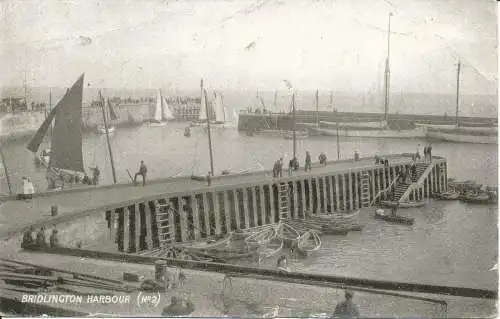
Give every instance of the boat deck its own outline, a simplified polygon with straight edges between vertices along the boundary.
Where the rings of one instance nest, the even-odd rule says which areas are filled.
[[[91,213],[96,210],[106,210],[106,207],[120,203],[132,202],[143,198],[170,193],[189,192],[208,188],[206,181],[197,181],[187,177],[167,179],[150,181],[147,185],[121,184],[96,187],[92,186],[54,192],[37,194],[30,200],[16,200],[12,198],[4,198],[4,202],[0,206],[0,237],[7,237],[18,234],[31,225],[38,227],[56,222],[62,222]],[[293,173],[295,177],[304,177],[331,172],[339,172],[354,169],[370,168],[374,166],[374,158],[363,158],[356,163],[352,160],[334,161],[328,162],[326,166],[321,166],[313,163],[313,169],[309,173],[302,170]],[[257,183],[266,181],[270,182],[274,181],[271,171],[261,171],[248,174],[218,176],[212,179],[211,187],[228,186],[243,187],[247,184]],[[384,156],[389,159],[390,164],[407,163],[411,161],[411,157],[403,155]],[[58,217],[51,217],[51,207],[54,205],[58,207]],[[282,176],[286,177],[286,170]]]

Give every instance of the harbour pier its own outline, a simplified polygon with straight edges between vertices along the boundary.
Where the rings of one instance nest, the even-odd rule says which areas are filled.
[[[410,184],[398,182],[398,174],[413,163],[411,154],[383,156],[389,160],[389,166],[376,165],[373,157],[362,158],[358,161],[348,160],[329,162],[325,165],[314,164],[312,171],[296,171],[290,176],[284,170],[282,178],[273,178],[271,171],[265,171],[214,177],[209,187],[206,181],[185,177],[155,181],[145,186],[128,184],[78,189],[36,195],[31,201],[7,200],[0,208],[11,213],[10,217],[5,214],[0,222],[4,223],[0,233],[4,237],[17,235],[30,227],[58,226],[60,245],[73,248],[79,242],[90,248],[105,237],[116,251],[134,253],[156,249],[174,244],[224,236],[234,231],[275,223],[284,218],[305,218],[305,213],[319,214],[328,211],[350,211],[369,206],[386,193],[392,192],[395,200],[417,200],[424,199],[447,190],[447,163],[445,159],[437,156],[429,163],[418,162],[417,174]],[[52,206],[57,206],[58,216],[50,216]]]

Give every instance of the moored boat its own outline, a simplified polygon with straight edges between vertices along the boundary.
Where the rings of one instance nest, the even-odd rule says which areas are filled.
[[[300,131],[296,131],[295,134],[296,139],[307,139],[309,136],[309,134],[307,130],[304,130]],[[284,136],[285,139],[289,140],[293,140],[293,132],[285,131]]]
[[[497,202],[497,197],[496,193],[492,192],[482,192],[478,194],[470,193],[460,196],[460,200],[467,203],[482,204],[496,204]]]
[[[381,204],[386,207],[391,207],[408,208],[421,207],[425,205],[427,203],[424,201],[405,201],[401,202],[397,201],[381,201]]]
[[[458,200],[460,197],[460,193],[456,191],[450,191],[448,192],[442,193],[438,195],[438,198],[442,200]]]
[[[414,219],[412,218],[394,214],[389,214],[385,213],[385,211],[381,209],[377,209],[375,212],[374,217],[376,219],[378,219],[393,223],[403,224],[408,225],[413,225],[414,223]]]

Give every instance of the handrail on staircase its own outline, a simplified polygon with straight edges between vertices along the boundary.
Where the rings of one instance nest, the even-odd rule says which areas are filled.
[[[412,182],[407,189],[403,194],[398,201],[398,202],[402,202],[406,200],[414,189],[417,188],[421,187],[424,182],[426,177],[433,168],[436,161],[432,159],[422,174],[416,182]]]
[[[388,187],[382,190],[380,190],[370,203],[370,206],[374,206],[373,205],[378,198],[383,194],[388,192],[397,181],[399,178],[399,176],[396,176],[391,182],[388,186]]]

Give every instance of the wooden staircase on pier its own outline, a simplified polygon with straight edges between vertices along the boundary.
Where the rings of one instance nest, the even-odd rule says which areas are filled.
[[[158,226],[158,235],[161,248],[162,247],[168,246],[175,242],[173,237],[172,239],[172,227],[175,226],[171,223],[172,217],[172,208],[169,204],[165,203],[157,203],[155,213]]]
[[[394,188],[394,199],[395,201],[399,201],[402,199],[406,200],[409,194],[407,194],[410,187],[419,181],[419,180],[425,172],[429,166],[431,164],[428,164],[423,162],[420,162],[416,163],[416,174],[411,176],[411,183],[401,182],[403,183],[398,183]],[[411,175],[411,170],[410,173]]]
[[[289,203],[289,190],[288,183],[284,182],[279,184],[278,188],[279,204],[279,221],[282,221],[287,219],[290,218]]]

